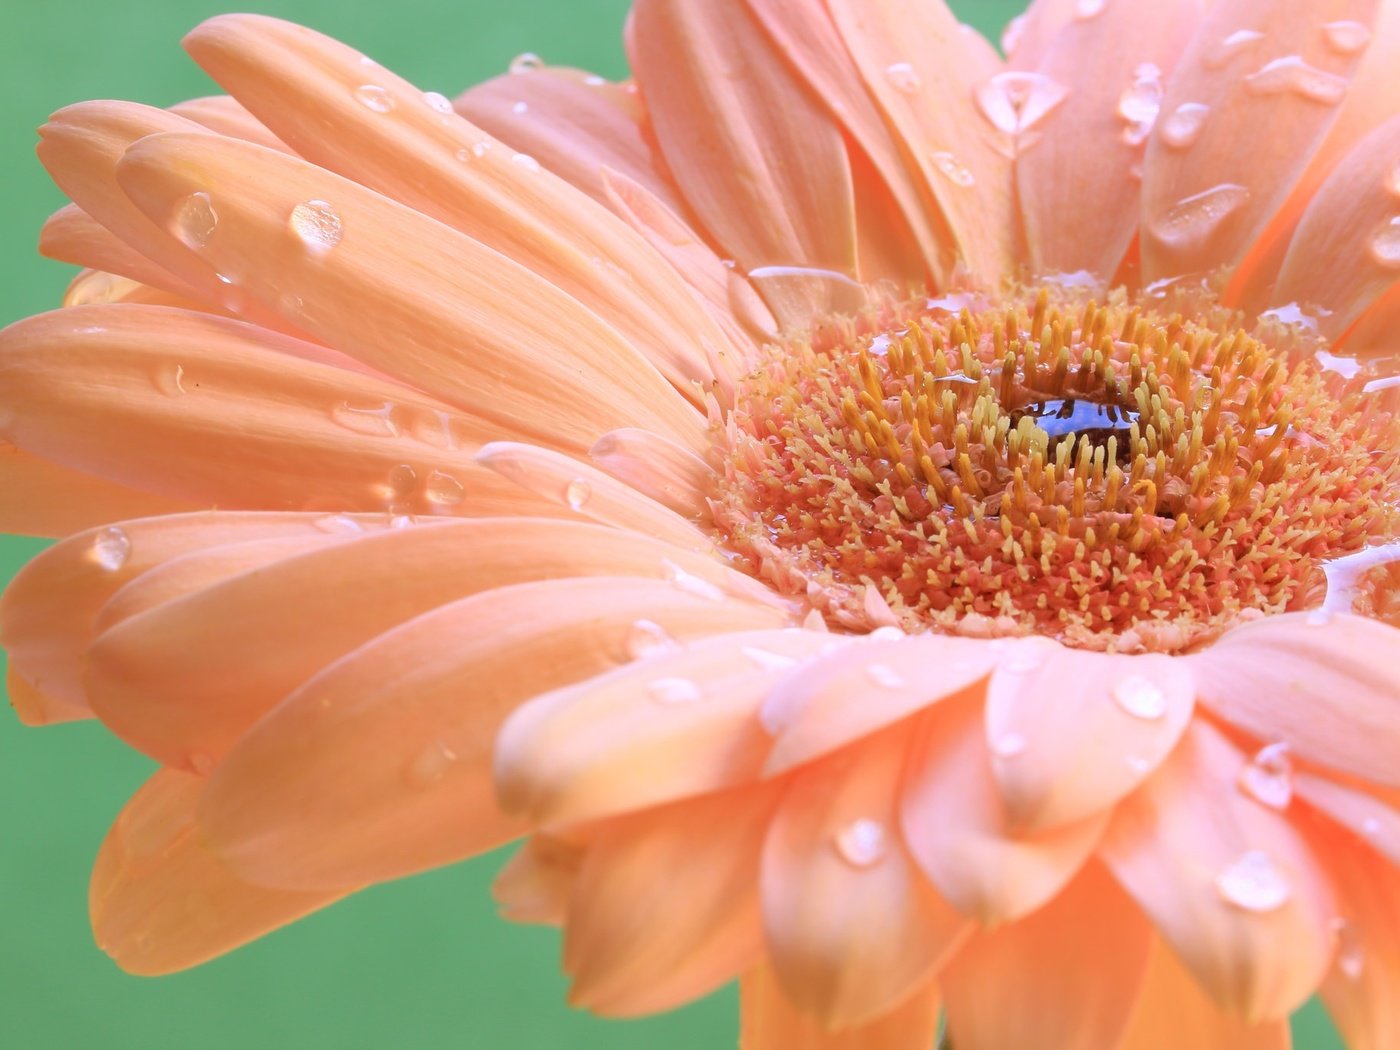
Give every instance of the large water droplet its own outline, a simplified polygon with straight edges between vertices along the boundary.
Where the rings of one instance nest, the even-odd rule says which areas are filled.
[[[184,369],[182,365],[177,364],[163,365],[157,372],[155,381],[158,389],[163,393],[170,396],[182,395],[187,392],[184,383]]]
[[[580,478],[570,480],[565,489],[565,499],[568,506],[575,512],[580,512],[589,501],[592,495],[592,486],[586,481]]]
[[[127,562],[130,556],[132,546],[130,538],[124,530],[117,526],[109,526],[99,530],[94,538],[91,550],[92,559],[103,569],[114,572],[122,568]]]
[[[876,684],[885,688],[899,688],[905,685],[905,680],[895,669],[880,663],[872,663],[865,667],[867,677]]]
[[[343,514],[330,515],[317,519],[313,524],[320,531],[332,534],[347,535],[361,534],[365,531],[363,526],[355,519]]]
[[[512,74],[521,74],[535,71],[540,69],[544,66],[544,62],[537,54],[526,52],[513,57],[508,66],[508,71]]]
[[[465,490],[461,481],[453,475],[434,469],[427,476],[424,488],[424,496],[431,503],[439,507],[446,508],[460,504],[465,497]]]
[[[1372,38],[1372,33],[1369,27],[1357,21],[1341,20],[1321,25],[1320,30],[1327,46],[1336,53],[1344,55],[1352,55],[1360,52],[1368,46]]]
[[[703,692],[697,683],[689,679],[678,677],[662,677],[654,680],[647,685],[647,690],[650,696],[659,703],[669,706],[689,704],[700,700],[703,696]]]
[[[1318,69],[1304,61],[1301,56],[1293,55],[1273,60],[1254,73],[1245,78],[1246,85],[1251,92],[1261,95],[1270,95],[1289,92],[1318,103],[1336,105],[1345,96],[1349,83],[1346,78]]]
[[[205,247],[217,225],[218,217],[208,192],[198,191],[184,198],[176,207],[171,224],[171,232],[189,248],[197,250]]]
[[[343,237],[342,221],[330,204],[323,200],[310,200],[296,205],[292,210],[289,221],[291,229],[306,247],[314,253],[326,252],[338,245]]]
[[[975,88],[974,98],[982,115],[999,131],[1015,135],[1030,129],[1065,100],[1069,89],[1045,74],[1013,71],[998,74]]]
[[[1163,120],[1160,126],[1160,135],[1162,140],[1168,147],[1176,149],[1187,149],[1199,139],[1211,108],[1207,104],[1187,102],[1182,104]]]
[[[1202,242],[1214,235],[1225,221],[1248,202],[1250,195],[1248,188],[1235,184],[1222,184],[1203,192],[1183,199],[1160,215],[1152,224],[1152,233],[1168,247],[1181,248]]]
[[[969,187],[975,184],[976,180],[972,172],[964,165],[958,159],[954,154],[944,151],[932,153],[931,159],[937,170],[957,186]]]
[[[390,489],[399,496],[406,496],[412,493],[417,485],[417,472],[410,464],[398,464],[389,471],[388,482]]]
[[[1400,216],[1396,216],[1379,226],[1373,234],[1368,243],[1369,254],[1376,263],[1387,269],[1400,269]]]
[[[1243,791],[1264,805],[1279,811],[1286,810],[1291,803],[1293,795],[1293,768],[1288,744],[1274,743],[1259,750],[1241,771],[1238,783]]]
[[[1115,702],[1126,712],[1134,717],[1146,720],[1156,720],[1165,716],[1168,708],[1168,699],[1163,689],[1150,679],[1140,674],[1130,674],[1116,682],[1111,688],[1110,692]]]
[[[333,422],[350,431],[376,437],[384,436],[397,437],[400,433],[400,428],[395,418],[395,406],[391,401],[368,405],[353,405],[343,400],[333,407],[331,414]]]
[[[1252,850],[1245,853],[1218,875],[1215,881],[1218,892],[1225,901],[1247,911],[1265,913],[1276,910],[1288,902],[1291,892],[1287,879],[1267,853],[1259,850]]]
[[[896,62],[886,67],[885,75],[890,84],[900,91],[906,94],[913,94],[919,91],[922,86],[921,78],[909,62]]]
[[[1120,96],[1117,113],[1126,123],[1122,136],[1124,143],[1136,147],[1146,141],[1154,126],[1160,109],[1163,91],[1161,70],[1155,64],[1145,63],[1136,67],[1133,80]]]
[[[633,622],[629,627],[625,641],[625,648],[630,658],[636,660],[673,651],[678,648],[678,643],[659,623],[645,619],[640,619]]]
[[[834,837],[834,846],[839,855],[856,868],[869,868],[880,862],[886,854],[887,844],[885,827],[879,822],[869,818],[859,818],[840,830]]]
[[[411,759],[405,769],[404,776],[410,786],[421,789],[431,788],[442,782],[459,755],[442,741],[433,741]]]
[[[1212,69],[1221,68],[1237,55],[1264,38],[1264,33],[1250,29],[1240,29],[1223,38],[1219,44],[1205,53],[1203,57],[1203,64]]]
[[[396,104],[394,99],[384,87],[371,84],[365,84],[355,88],[354,97],[365,107],[375,112],[386,113],[394,109]]]
[[[451,101],[444,95],[435,91],[429,91],[424,93],[423,98],[425,103],[432,109],[440,113],[447,114],[453,113],[453,107]]]
[[[1339,919],[1333,924],[1336,943],[1336,966],[1339,972],[1350,981],[1358,981],[1365,971],[1366,954],[1363,940],[1355,924],[1345,919]]]
[[[1074,15],[1077,20],[1084,21],[1095,18],[1102,13],[1106,5],[1106,0],[1076,0],[1074,11]]]
[[[539,172],[541,168],[539,161],[531,155],[517,152],[511,156],[512,162],[517,166],[529,172]]]

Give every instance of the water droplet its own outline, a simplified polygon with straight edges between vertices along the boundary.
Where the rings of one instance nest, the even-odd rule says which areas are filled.
[[[647,686],[647,691],[654,700],[667,706],[690,704],[703,698],[703,692],[697,683],[689,679],[677,677],[666,677],[653,680]]]
[[[1023,735],[1013,732],[1008,732],[1000,735],[991,744],[992,751],[997,756],[1003,758],[1013,758],[1025,752],[1028,746],[1028,741]]]
[[[676,650],[679,644],[662,626],[652,620],[640,619],[633,622],[629,627],[625,641],[625,648],[630,658],[636,660]]]
[[[435,786],[444,780],[451,766],[458,758],[457,753],[441,741],[433,741],[411,759],[405,769],[404,776],[409,785],[416,788],[425,789]]]
[[[887,625],[876,628],[866,636],[866,640],[874,642],[896,642],[903,641],[907,636],[906,632],[899,626]]]
[[[724,597],[724,593],[718,586],[686,570],[668,559],[663,559],[661,565],[663,576],[680,590],[693,596],[713,601],[721,601]]]
[[[473,155],[472,151],[464,147],[455,152],[456,159],[464,163],[470,161]]]
[[[1336,943],[1336,965],[1339,972],[1349,980],[1356,981],[1360,979],[1365,969],[1366,955],[1364,944],[1360,934],[1354,923],[1340,917],[1334,924],[1334,932]]]
[[[303,298],[291,292],[283,292],[278,297],[278,309],[285,315],[296,317],[302,313],[305,304]]]
[[[292,230],[308,249],[315,253],[325,253],[339,244],[343,236],[342,221],[330,204],[322,200],[311,200],[296,205],[292,210],[289,222]]]
[[[1111,694],[1115,702],[1130,715],[1146,720],[1156,720],[1164,717],[1168,709],[1168,700],[1165,692],[1155,683],[1143,675],[1130,674],[1116,682],[1111,689]]]
[[[580,512],[592,497],[592,486],[586,481],[580,478],[570,480],[565,489],[565,499],[568,506],[575,512]]]
[[[1246,204],[1250,197],[1248,188],[1235,184],[1222,184],[1203,192],[1183,199],[1159,216],[1152,224],[1152,233],[1168,247],[1184,247],[1206,240],[1216,233],[1224,222]]]
[[[1133,754],[1126,756],[1125,761],[1129,768],[1139,774],[1145,774],[1152,769],[1152,761],[1145,756]]]
[[[1349,84],[1346,78],[1320,70],[1308,64],[1300,56],[1294,55],[1273,60],[1254,73],[1245,78],[1246,85],[1251,92],[1261,95],[1270,95],[1290,92],[1315,102],[1331,105],[1339,103],[1345,95]]]
[[[1093,19],[1102,13],[1106,5],[1106,0],[1076,0],[1074,13],[1077,20],[1084,21]]]
[[[216,766],[216,762],[213,756],[206,752],[200,751],[192,751],[186,757],[186,762],[190,770],[198,776],[206,777],[210,775]]]
[[[491,148],[492,144],[490,140],[482,140],[475,143],[471,146],[471,151],[474,156],[478,158],[483,157]]]
[[[522,115],[529,111],[528,103],[522,100],[518,100],[513,103],[511,108],[513,113],[517,115]]]
[[[109,526],[99,530],[94,538],[91,550],[92,559],[105,570],[114,572],[122,568],[128,561],[132,546],[129,536],[119,526]]]
[[[172,218],[171,232],[189,248],[197,250],[205,247],[217,225],[218,217],[208,192],[198,191],[184,198],[177,207]]]
[[[526,52],[518,55],[511,60],[508,66],[508,71],[512,74],[521,74],[535,71],[540,69],[544,66],[544,62],[537,54]]]
[[[395,406],[391,401],[367,406],[359,406],[343,401],[333,407],[331,415],[334,422],[346,429],[358,433],[376,437],[383,436],[398,437],[401,431],[395,417]]]
[[[841,857],[856,868],[869,868],[880,862],[886,854],[886,831],[881,823],[869,818],[860,818],[840,830],[834,838],[834,846]]]
[[[1326,626],[1332,622],[1332,614],[1324,609],[1315,609],[1307,613],[1305,621],[1308,625],[1317,627]]]
[[[394,109],[396,104],[394,99],[384,87],[371,84],[364,84],[355,89],[354,94],[357,100],[368,109],[380,113],[386,113]]]
[[[1276,743],[1266,746],[1258,751],[1240,773],[1238,782],[1241,790],[1264,805],[1279,811],[1286,810],[1291,803],[1293,795],[1293,769],[1288,744]]]
[[[1368,244],[1368,251],[1374,261],[1386,269],[1400,269],[1400,216],[1396,216],[1379,226],[1372,236]]]
[[[756,647],[745,647],[740,650],[745,657],[761,670],[769,672],[781,672],[787,670],[796,665],[798,661],[793,657]]]
[[[417,472],[410,464],[398,464],[390,470],[388,476],[388,483],[391,490],[401,496],[406,496],[412,493],[417,484]]]
[[[465,497],[465,490],[461,481],[452,475],[438,470],[433,470],[428,474],[424,488],[424,496],[431,503],[439,507],[451,507],[461,503]]]
[[[323,532],[334,534],[354,535],[364,533],[364,528],[356,519],[343,514],[329,515],[318,519],[313,523],[317,529]]]
[[[1018,46],[1023,38],[1027,24],[1027,15],[1023,13],[1011,19],[1006,26],[1001,36],[1000,43],[1004,55],[1011,56]]]
[[[867,677],[877,685],[887,688],[899,688],[905,685],[905,680],[895,669],[880,663],[868,664],[865,669]]]
[[[182,365],[175,364],[162,366],[157,372],[156,379],[156,386],[161,392],[171,396],[178,396],[186,393],[184,382],[184,370]]]
[[[947,178],[956,185],[964,187],[969,187],[975,184],[975,175],[950,152],[940,151],[932,154],[931,159],[935,167]]]
[[[907,62],[896,62],[886,67],[885,75],[890,84],[900,91],[906,94],[914,94],[922,88],[922,80],[911,64]]]
[[[390,528],[396,530],[400,530],[412,527],[417,524],[417,520],[412,514],[402,513],[391,513],[388,522]]]
[[[424,93],[423,97],[424,101],[431,109],[444,114],[450,114],[454,111],[451,101],[444,95],[435,91],[429,91]]]
[[[523,153],[515,153],[512,157],[512,162],[529,172],[536,172],[540,171],[540,164],[533,156]]]
[[[1207,104],[1187,102],[1179,106],[1161,122],[1160,133],[1162,141],[1169,147],[1175,149],[1186,149],[1195,143],[1199,138],[1210,110]]]
[[[1319,330],[1319,319],[1329,317],[1333,311],[1312,305],[1307,310],[1295,302],[1266,310],[1258,316],[1261,321],[1265,320],[1296,328],[1311,334],[1316,334]]]
[[[1382,829],[1382,822],[1377,818],[1373,816],[1363,819],[1362,828],[1364,834],[1369,837],[1374,837],[1379,835]]]
[[[585,77],[584,83],[589,86],[596,87],[605,85],[608,81],[603,77],[595,74],[591,74]]]
[[[866,286],[839,271],[810,267],[776,265],[755,267],[747,275],[759,284],[762,290],[780,295],[793,286],[819,290],[825,294],[825,312],[855,314],[867,304]],[[732,266],[731,261],[725,261],[725,266]]]
[[[1222,67],[1237,55],[1264,38],[1264,33],[1250,29],[1240,29],[1226,36],[1216,47],[1205,54],[1203,62],[1208,68],[1217,69]]]
[[[1133,80],[1120,96],[1117,113],[1126,123],[1122,136],[1123,141],[1130,146],[1138,146],[1145,142],[1151,133],[1160,110],[1163,91],[1161,70],[1154,64],[1146,63],[1136,67]]]
[[[1364,24],[1356,21],[1342,20],[1325,24],[1320,27],[1326,45],[1334,52],[1345,55],[1357,54],[1368,46],[1372,37],[1371,29]]]
[[[1349,613],[1353,611],[1358,594],[1358,590],[1366,573],[1376,568],[1400,561],[1400,542],[1373,546],[1357,552],[1328,560],[1322,566],[1326,582],[1326,589],[1323,610],[1329,613]]]
[[[1259,850],[1252,850],[1243,854],[1220,874],[1215,881],[1218,892],[1225,901],[1247,911],[1263,913],[1275,911],[1287,902],[1291,894],[1287,880],[1268,854]]]
[[[1013,71],[998,74],[975,88],[974,97],[980,112],[998,130],[1011,135],[1021,134],[1039,122],[1068,96],[1068,88],[1048,76],[1038,73]]]

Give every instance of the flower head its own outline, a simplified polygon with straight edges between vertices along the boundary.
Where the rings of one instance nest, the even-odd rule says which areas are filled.
[[[1353,1048],[1396,1043],[1400,889],[1399,456],[1391,327],[1400,298],[1400,125],[1392,92],[1400,3],[1037,1],[1007,35],[1005,60],[936,0],[639,0],[627,36],[636,79],[622,85],[527,60],[449,103],[311,31],[266,18],[228,15],[191,33],[188,50],[231,95],[165,111],[114,102],[70,106],[47,125],[39,155],[74,202],[45,226],[45,251],[84,267],[63,308],[0,333],[6,483],[26,496],[6,525],[65,537],[14,581],[0,609],[15,704],[31,723],[94,716],[164,766],[117,819],[93,874],[93,920],[103,946],[138,973],[188,967],[362,887],[526,838],[497,885],[509,917],[560,924],[576,1003],[622,1017],[666,1009],[742,978],[745,1047],[927,1048],[944,1014],[958,1048],[1182,1046],[1288,1046],[1287,1015],[1319,988]]]

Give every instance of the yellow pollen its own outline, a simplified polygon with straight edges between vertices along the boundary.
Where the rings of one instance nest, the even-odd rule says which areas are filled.
[[[1083,648],[1174,651],[1197,645],[1242,619],[1319,604],[1326,560],[1395,541],[1400,530],[1400,424],[1388,397],[1324,371],[1318,363],[1319,340],[1297,327],[1261,321],[1246,332],[1241,316],[1209,303],[1185,316],[1116,291],[1101,303],[1042,286],[1002,302],[947,311],[946,300],[885,303],[858,318],[836,318],[770,349],[766,363],[741,383],[721,449],[726,467],[713,506],[727,546],[757,575],[810,602],[834,627],[870,628],[868,608],[888,606],[904,627],[986,635],[1043,634]],[[1358,599],[1368,610],[1390,611],[1390,591],[1378,582]]]

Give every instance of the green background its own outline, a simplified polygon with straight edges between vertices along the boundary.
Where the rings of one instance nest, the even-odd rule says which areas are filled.
[[[0,717],[0,1045],[40,1050],[295,1047],[304,1050],[394,1047],[449,1048],[713,1048],[733,1046],[737,1011],[733,991],[660,1019],[606,1023],[566,1008],[555,931],[508,925],[495,917],[487,889],[499,855],[375,888],[192,972],[154,980],[123,975],[93,944],[85,915],[88,868],[109,822],[151,767],[91,723],[26,731],[7,712]],[[138,6],[91,0],[46,7],[7,0],[0,44],[0,324],[57,305],[70,268],[38,258],[33,248],[42,218],[64,202],[33,157],[34,130],[53,109],[86,98],[125,98],[163,106],[216,90],[177,45],[183,32],[222,9],[216,0],[151,0]],[[364,0],[282,0],[241,6],[303,22],[355,45],[424,88],[449,94],[503,71],[511,56],[524,51],[617,77],[626,71],[619,36],[626,0]],[[953,5],[962,17],[994,36],[1021,4],[1013,0],[964,0]],[[1320,1010],[1312,1006],[1296,1023],[1300,1048],[1323,1050],[1341,1046]],[[8,579],[42,543],[4,538],[0,543],[0,580]]]

